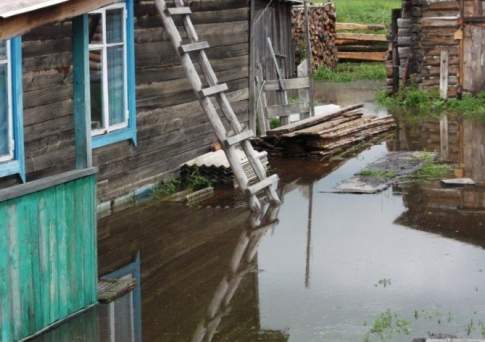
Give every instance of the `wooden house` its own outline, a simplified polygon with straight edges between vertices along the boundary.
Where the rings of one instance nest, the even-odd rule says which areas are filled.
[[[476,93],[485,90],[485,76],[482,63],[484,56],[483,46],[484,42],[482,36],[485,29],[484,5],[483,1],[467,0],[403,0],[401,9],[396,11],[393,16],[393,47],[389,65],[390,76],[389,83],[394,85],[394,89],[405,83],[414,83],[424,89],[432,89],[447,88],[447,96],[453,96],[463,93]]]
[[[0,3],[0,236],[0,324],[3,342],[22,339],[96,303],[96,208],[111,209],[136,197],[175,170],[183,163],[209,150],[211,144],[217,141],[210,124],[200,106],[160,20],[154,1],[116,0],[22,0]],[[291,72],[293,49],[290,42],[289,7],[296,1],[238,0],[188,1],[197,32],[211,45],[207,53],[221,81],[229,85],[228,96],[240,120],[254,129],[255,121],[251,103],[255,88],[251,73],[257,60],[264,63],[264,58],[258,56],[255,36],[266,35],[272,38],[287,72]],[[255,18],[271,19],[275,25],[261,27]]]

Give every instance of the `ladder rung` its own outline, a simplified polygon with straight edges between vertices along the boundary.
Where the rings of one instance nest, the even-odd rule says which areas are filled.
[[[273,175],[253,185],[248,187],[248,190],[251,195],[255,195],[256,194],[262,190],[277,183],[279,179],[277,175]]]
[[[219,84],[214,86],[203,89],[200,92],[201,95],[206,97],[215,95],[226,91],[229,89],[226,83],[222,83],[224,84]]]
[[[234,136],[227,137],[225,141],[225,145],[229,147],[240,143],[248,139],[250,139],[254,137],[255,136],[252,130],[246,130]]]
[[[198,51],[209,48],[209,45],[207,41],[203,41],[199,42],[181,45],[179,49],[182,54],[191,52]]]
[[[167,15],[171,16],[178,15],[188,15],[192,14],[190,7],[174,7],[172,8],[166,8],[166,11]]]

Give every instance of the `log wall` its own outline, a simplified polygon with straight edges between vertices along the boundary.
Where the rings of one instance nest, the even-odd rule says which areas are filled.
[[[425,89],[435,89],[440,87],[440,55],[443,50],[448,51],[449,57],[448,69],[449,73],[448,84],[449,82],[448,95],[452,97],[462,92],[469,93],[476,93],[485,90],[485,75],[480,61],[483,59],[485,48],[482,38],[485,33],[484,3],[471,0],[444,0],[440,1],[424,0],[403,0],[402,15],[397,21],[398,30],[396,42],[397,46],[399,66],[399,77],[401,85],[405,84],[414,83]],[[388,71],[388,84],[392,85],[392,58],[389,58]]]
[[[164,31],[153,1],[137,1],[135,26],[138,147],[127,141],[94,150],[93,155],[94,166],[98,167],[98,201],[105,201],[118,197],[148,183],[153,183],[165,173],[175,169],[182,163],[209,150],[209,145],[216,141],[211,127],[194,95],[176,55]],[[23,37],[24,71],[24,122],[27,177],[31,180],[74,169],[74,147],[71,20],[52,24],[35,29]],[[249,2],[245,0],[206,0],[191,2],[194,23],[203,40],[208,40],[211,47],[207,52],[221,81],[228,83],[230,90],[229,96],[242,122],[247,121],[249,104]],[[0,188],[11,184],[11,180],[0,182]]]

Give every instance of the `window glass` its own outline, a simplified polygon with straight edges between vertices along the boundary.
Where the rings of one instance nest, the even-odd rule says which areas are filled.
[[[90,52],[89,56],[90,60],[90,81],[91,103],[91,122],[93,130],[97,130],[105,128],[103,117],[103,73],[102,50],[95,50]]]
[[[89,44],[102,44],[103,40],[102,23],[102,14],[94,13],[96,14],[90,14],[89,17]]]
[[[7,46],[4,41],[0,41],[0,161],[10,156],[10,141],[9,136],[11,120],[10,116],[9,107],[9,75],[8,71],[9,65],[7,59]]]
[[[109,101],[109,120],[110,125],[120,124],[125,121],[125,75],[124,64],[124,47],[122,46],[108,47],[108,71]]]
[[[106,24],[107,42],[108,44],[117,43],[122,43],[124,39],[123,38],[124,34],[123,27],[123,9],[113,9],[106,11]]]
[[[108,133],[128,126],[126,61],[125,26],[125,8],[117,4],[97,11],[89,15],[89,37],[91,88],[91,114],[93,134],[98,135]]]
[[[6,41],[4,41],[0,40],[0,60],[6,60],[7,58],[7,46]]]

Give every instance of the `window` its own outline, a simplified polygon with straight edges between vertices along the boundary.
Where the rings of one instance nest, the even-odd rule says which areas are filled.
[[[14,159],[13,121],[11,85],[12,83],[10,63],[10,41],[0,41],[0,163]]]
[[[0,177],[9,176],[15,174],[19,174],[23,182],[25,180],[25,171],[23,153],[24,149],[23,144],[22,92],[22,77],[21,66],[22,62],[21,49],[21,42],[20,37],[8,40],[0,40]]]
[[[89,78],[91,125],[93,140],[92,144],[94,148],[124,140],[131,139],[136,143],[136,116],[134,68],[133,25],[133,0],[128,0],[88,13],[87,18],[88,22]]]

